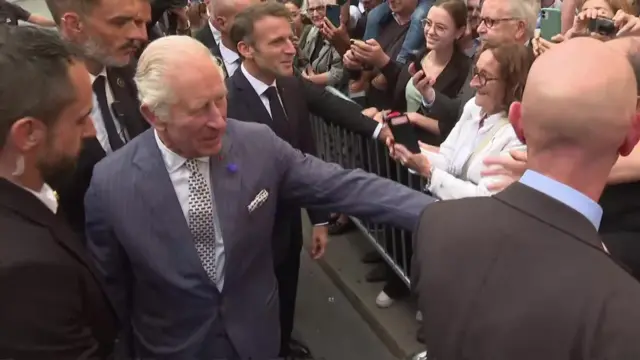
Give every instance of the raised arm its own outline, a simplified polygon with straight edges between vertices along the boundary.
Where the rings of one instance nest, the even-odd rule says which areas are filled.
[[[413,230],[422,209],[434,201],[431,197],[400,184],[360,170],[346,170],[335,164],[327,163],[310,155],[306,155],[292,147],[269,131],[268,138],[273,145],[272,147],[282,174],[280,193],[285,199],[296,202],[303,207],[348,214],[376,222],[388,224],[408,230]]]

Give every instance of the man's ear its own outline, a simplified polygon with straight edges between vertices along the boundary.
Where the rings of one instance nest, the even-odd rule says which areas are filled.
[[[526,140],[524,134],[521,121],[522,117],[522,103],[517,101],[512,103],[509,109],[508,117],[511,124],[519,140],[524,144],[526,144]]]
[[[239,41],[237,45],[237,50],[241,56],[245,59],[253,59],[253,51],[254,51],[252,47],[243,41]]]
[[[628,156],[633,150],[638,143],[640,139],[640,113],[636,113],[634,117],[633,122],[631,128],[628,133],[618,151],[621,156]]]
[[[68,12],[63,14],[60,20],[60,27],[62,32],[67,36],[73,39],[77,38],[81,35],[83,28],[83,24],[78,14],[73,12]]]
[[[140,107],[140,111],[143,116],[148,123],[153,127],[159,131],[164,131],[166,127],[166,124],[158,119],[157,115],[147,106],[147,105],[143,104]]]

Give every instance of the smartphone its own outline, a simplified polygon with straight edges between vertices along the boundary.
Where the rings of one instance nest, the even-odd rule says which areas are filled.
[[[403,145],[412,153],[417,154],[422,152],[418,144],[418,138],[414,128],[405,114],[401,114],[388,118],[387,122],[389,127],[390,128],[396,143]]]
[[[588,28],[590,33],[596,33],[605,36],[613,36],[617,33],[617,29],[614,22],[610,19],[599,17],[598,18],[589,20]]]
[[[561,33],[561,13],[560,9],[550,8],[541,8],[540,32],[540,36],[547,41],[551,41],[551,38]]]
[[[409,63],[413,63],[415,71],[417,72],[421,70],[422,70],[422,66],[421,62],[422,58],[420,56],[422,51],[418,50],[413,50],[415,51],[412,51],[408,54],[407,59]]]
[[[341,10],[340,6],[336,5],[327,5],[326,8],[326,18],[330,21],[333,26],[337,28],[341,25],[340,20],[340,16]]]

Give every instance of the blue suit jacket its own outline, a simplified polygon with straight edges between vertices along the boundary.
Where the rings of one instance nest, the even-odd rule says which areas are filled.
[[[226,257],[224,289],[220,294],[207,276],[200,261],[152,130],[141,135],[97,165],[85,200],[88,244],[123,323],[131,324],[133,344],[139,357],[159,359],[210,359],[216,355],[213,329],[222,325],[241,358],[276,358],[279,346],[278,297],[272,257],[271,238],[277,201],[289,201],[303,207],[348,214],[413,230],[421,210],[434,199],[399,184],[359,170],[346,170],[302,153],[277,137],[266,125],[228,120],[221,156],[211,158],[212,184],[223,234]],[[250,212],[248,206],[263,189],[270,195],[262,205]],[[227,171],[227,164],[235,164],[238,170],[234,172]]]

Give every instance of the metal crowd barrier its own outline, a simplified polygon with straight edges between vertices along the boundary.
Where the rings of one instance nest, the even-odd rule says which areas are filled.
[[[318,156],[326,161],[339,164],[345,168],[358,168],[398,182],[404,185],[419,191],[424,188],[424,181],[418,176],[411,174],[403,167],[390,158],[386,146],[379,141],[365,138],[333,125],[329,125],[319,117],[312,116],[311,121],[317,145]],[[352,217],[354,222],[399,277],[410,287],[409,272],[412,251],[412,238],[410,232],[387,226],[368,222]]]

